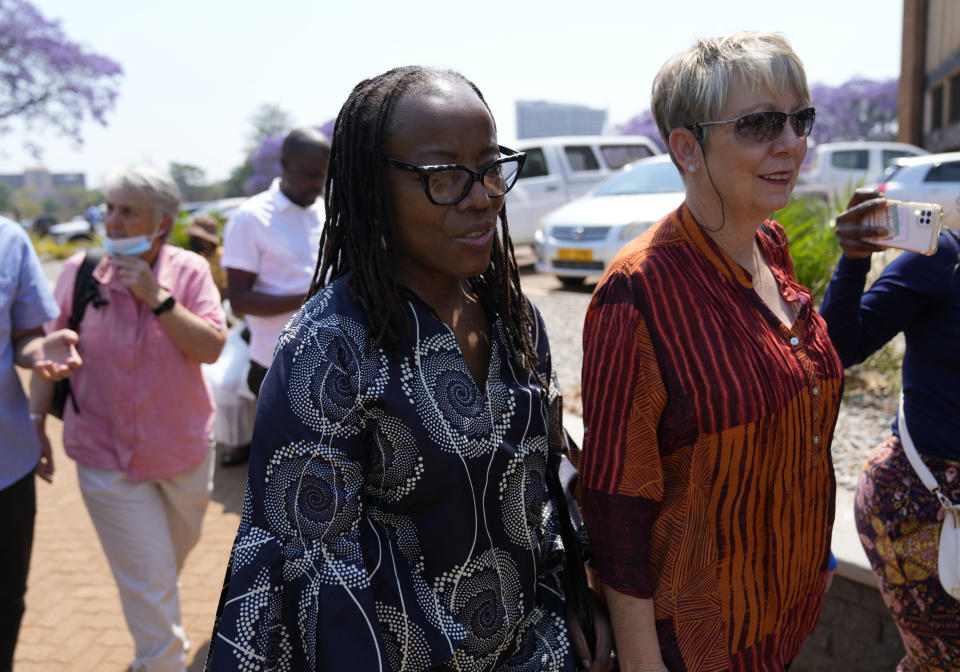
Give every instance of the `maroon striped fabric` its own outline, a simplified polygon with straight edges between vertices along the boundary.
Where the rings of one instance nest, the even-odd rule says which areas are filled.
[[[684,205],[622,250],[595,291],[584,326],[583,396],[585,432],[581,471],[583,508],[594,549],[594,564],[600,579],[616,590],[640,598],[653,598],[663,654],[672,670],[777,670],[793,658],[816,623],[822,601],[834,509],[835,483],[829,449],[843,386],[843,371],[807,289],[796,282],[783,228],[769,220],[757,235],[760,250],[774,274],[782,296],[798,308],[797,320],[789,327],[781,323],[756,294],[748,274],[703,232]]]

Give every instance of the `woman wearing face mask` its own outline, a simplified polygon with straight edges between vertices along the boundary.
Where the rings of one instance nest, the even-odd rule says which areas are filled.
[[[808,290],[797,282],[784,229],[769,216],[788,203],[815,119],[802,64],[781,35],[747,32],[702,41],[666,62],[655,79],[651,106],[660,132],[685,182],[686,202],[620,251],[593,295],[584,326],[583,404],[586,424],[582,469],[584,514],[594,547],[594,563],[608,599],[622,670],[784,670],[817,623],[827,579],[835,484],[829,449],[840,401],[844,373]]]
[[[539,315],[522,295],[503,202],[525,157],[498,145],[493,117],[477,88],[458,73],[406,66],[357,84],[336,120],[326,186],[326,214],[321,257],[308,300],[287,326],[260,392],[244,506],[207,669],[343,670],[572,671],[580,666],[596,672],[611,669],[609,626],[587,627],[597,642],[591,651],[576,618],[564,618],[578,604],[591,614],[582,561],[582,541],[563,492],[560,428],[560,397],[552,376],[549,347]]]
[[[214,419],[213,396],[201,373],[201,364],[216,361],[225,340],[225,318],[207,262],[196,254],[164,244],[179,209],[179,191],[169,178],[146,167],[115,170],[104,182],[107,208],[105,247],[109,253],[92,271],[100,297],[89,304],[79,327],[79,347],[86,366],[71,379],[79,413],[68,402],[64,412],[64,444],[67,454],[77,462],[80,489],[117,583],[126,620],[136,646],[132,670],[184,670],[188,641],[182,627],[177,592],[177,577],[186,556],[196,542],[212,486],[213,463],[210,435]],[[54,292],[61,314],[49,327],[62,329],[71,314],[74,284],[84,255],[78,254],[66,262]],[[52,384],[35,391],[37,410],[49,410]]]

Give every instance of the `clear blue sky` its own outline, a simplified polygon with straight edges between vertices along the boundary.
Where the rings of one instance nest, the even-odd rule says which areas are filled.
[[[608,109],[609,123],[618,125],[649,106],[650,83],[664,60],[699,38],[745,29],[782,31],[804,62],[810,82],[837,85],[857,75],[883,80],[899,75],[902,0],[874,0],[867,4],[834,0],[722,2],[718,0],[569,0],[493,2],[326,0],[274,0],[270,2],[203,0],[121,3],[116,0],[31,0],[46,17],[61,19],[66,35],[121,63],[125,71],[118,104],[106,128],[89,123],[82,148],[51,133],[26,135],[18,130],[1,138],[0,172],[18,172],[35,163],[21,148],[27,138],[44,147],[43,164],[53,172],[86,172],[88,185],[97,186],[105,172],[119,163],[148,163],[165,169],[170,161],[199,165],[211,180],[224,178],[242,161],[252,113],[263,103],[275,103],[289,112],[297,125],[316,125],[335,117],[351,88],[362,79],[400,64],[419,64],[456,68],[479,84],[493,110],[503,142],[515,136],[515,100],[524,99],[577,103]]]

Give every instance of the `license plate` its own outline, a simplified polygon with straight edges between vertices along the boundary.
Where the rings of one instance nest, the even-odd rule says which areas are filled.
[[[588,262],[593,260],[593,254],[591,249],[558,248],[557,251],[557,261],[575,261]]]

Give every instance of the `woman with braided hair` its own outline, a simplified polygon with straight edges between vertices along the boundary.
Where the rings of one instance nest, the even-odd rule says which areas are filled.
[[[586,545],[578,510],[567,498],[574,472],[564,455],[560,400],[542,319],[522,294],[503,201],[522,167],[525,156],[498,145],[493,117],[477,87],[457,73],[404,66],[359,83],[344,104],[335,124],[326,187],[326,218],[321,257],[307,301],[286,328],[260,394],[243,516],[231,558],[208,661],[209,670],[591,670],[612,670],[610,627],[597,609],[583,571]]]

